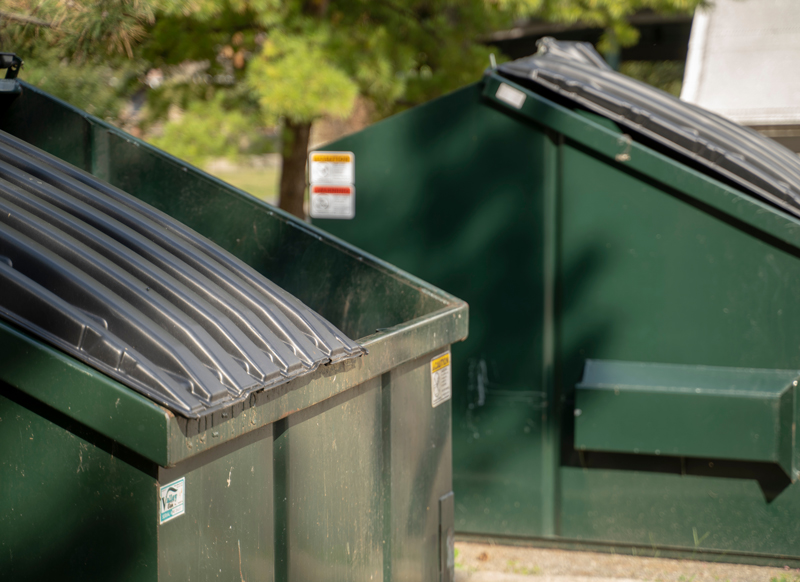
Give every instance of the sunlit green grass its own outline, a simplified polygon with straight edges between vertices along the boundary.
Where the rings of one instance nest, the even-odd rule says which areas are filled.
[[[213,171],[209,172],[218,178],[250,194],[271,204],[277,204],[278,198],[278,183],[280,175],[280,168],[275,167],[257,168],[249,168],[245,167],[232,171]]]

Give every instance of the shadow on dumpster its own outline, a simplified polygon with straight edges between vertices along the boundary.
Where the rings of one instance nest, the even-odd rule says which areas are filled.
[[[0,566],[4,579],[22,582],[35,582],[52,578],[62,580],[117,580],[136,579],[156,567],[147,561],[147,554],[156,555],[156,515],[143,514],[139,510],[142,495],[156,497],[151,485],[156,470],[153,464],[4,383],[0,383],[0,440],[3,444],[0,462],[3,474],[15,478],[4,478],[0,488]],[[121,471],[128,475],[127,487],[116,486],[109,489],[104,477]],[[24,361],[0,363],[6,368],[10,365],[25,366]],[[68,459],[62,452],[72,449]]]

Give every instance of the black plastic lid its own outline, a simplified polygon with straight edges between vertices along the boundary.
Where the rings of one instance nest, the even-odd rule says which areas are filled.
[[[245,400],[252,392],[282,384],[326,364],[362,355],[365,351],[326,320],[228,252],[163,213],[87,173],[0,130],[0,316],[43,339],[181,415],[195,419]]]
[[[788,212],[800,217],[800,157],[776,142],[750,129],[683,101],[655,88],[612,70],[589,43],[558,41],[545,37],[538,42],[539,51],[535,55],[501,65],[498,69],[500,74],[534,90],[542,88],[610,120],[669,149]]]

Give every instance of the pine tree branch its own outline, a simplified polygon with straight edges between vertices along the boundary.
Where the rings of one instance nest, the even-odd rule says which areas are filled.
[[[10,13],[11,12],[0,11],[0,22],[4,19],[24,24],[28,24],[41,27],[56,29],[59,28],[54,23],[48,22],[43,20],[20,14]]]

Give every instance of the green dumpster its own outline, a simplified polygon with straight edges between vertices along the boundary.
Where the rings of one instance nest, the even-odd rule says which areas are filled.
[[[795,433],[800,332],[800,159],[766,138],[610,70],[591,46],[545,40],[537,55],[488,70],[482,80],[428,104],[411,109],[323,148],[355,153],[358,200],[353,220],[314,220],[320,227],[462,298],[470,303],[470,338],[454,348],[454,394],[453,449],[456,533],[466,538],[516,539],[543,545],[774,564],[800,564],[800,485],[797,480],[800,456]]]
[[[463,302],[249,196],[16,79],[5,85],[7,106],[0,114],[0,407],[0,569],[2,580],[231,580],[452,580],[454,573],[450,402],[439,391],[434,399],[432,380],[450,369],[450,345],[467,336],[467,306]]]

